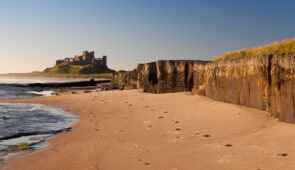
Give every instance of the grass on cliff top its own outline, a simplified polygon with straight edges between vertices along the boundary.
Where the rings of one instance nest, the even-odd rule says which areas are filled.
[[[99,66],[91,64],[82,66],[78,65],[60,64],[58,65],[56,65],[50,68],[45,69],[44,72],[44,73],[59,74],[90,74],[107,73],[111,73],[116,71],[110,69],[106,66]]]
[[[287,39],[280,42],[276,42],[262,46],[250,48],[251,49],[243,49],[231,52],[225,53],[224,55],[214,58],[213,61],[217,61],[224,60],[241,58],[251,56],[263,55],[272,54],[292,53],[295,53],[295,37],[291,39]]]

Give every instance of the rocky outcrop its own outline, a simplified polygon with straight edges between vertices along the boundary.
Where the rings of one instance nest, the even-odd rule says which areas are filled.
[[[192,91],[193,93],[209,97],[215,100],[242,105],[267,111],[284,122],[295,123],[295,83],[294,81],[295,77],[294,73],[295,69],[295,54],[284,54],[282,55],[267,55],[255,56],[232,60],[226,60],[214,62],[190,61],[182,60],[160,61],[138,65],[136,71],[126,73],[126,87],[131,88],[142,88],[145,92],[160,93]]]
[[[269,106],[269,96],[269,88],[270,84],[269,77],[269,70],[268,68],[270,64],[269,56],[254,56],[256,57],[251,57],[234,60],[226,60],[215,62],[209,63],[205,66],[195,65],[194,68],[194,87],[193,91],[198,94],[206,96],[216,100],[237,104],[243,105],[260,109],[267,110]]]
[[[295,80],[294,82],[295,74],[294,75],[295,67],[295,54],[284,54],[282,55],[274,55],[271,60],[270,76],[270,80],[271,84],[269,92],[270,100],[270,111],[275,117],[279,117],[280,121],[295,123],[295,117],[294,119],[295,109],[295,102],[294,98],[295,94]]]
[[[295,54],[285,54],[281,55],[268,55],[256,56],[233,60],[227,60],[210,63],[204,66],[194,66],[194,85],[193,92],[209,97],[215,100],[242,105],[268,111],[275,117],[277,117],[282,121],[291,123],[295,123],[295,116],[294,118],[295,110],[295,102],[294,98],[295,94],[294,74],[295,68]]]
[[[160,61],[144,64],[139,65],[137,69],[138,77],[138,88],[142,88],[146,92],[159,93],[178,92],[187,91],[191,91],[193,86],[193,67],[194,63],[202,64],[209,63],[205,61],[176,60],[172,60],[164,61],[160,60]]]

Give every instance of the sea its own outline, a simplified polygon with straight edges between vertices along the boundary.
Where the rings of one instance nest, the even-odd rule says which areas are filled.
[[[25,143],[28,144],[30,149],[36,149],[44,147],[48,144],[44,140],[53,136],[60,132],[71,130],[71,126],[78,120],[78,117],[60,108],[46,106],[41,104],[19,103],[10,103],[0,102],[0,158],[4,158],[12,154],[3,152],[4,149]],[[15,84],[41,83],[56,82],[62,82],[77,81],[77,79],[41,78],[12,78],[0,77],[0,100],[26,98],[36,98],[55,95],[52,91],[43,91],[22,87],[15,86]]]

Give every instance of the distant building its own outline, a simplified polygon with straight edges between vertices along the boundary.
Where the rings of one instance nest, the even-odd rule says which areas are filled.
[[[85,65],[92,64],[102,66],[107,66],[107,56],[103,56],[102,58],[95,58],[94,53],[94,51],[90,52],[86,51],[83,51],[83,55],[79,56],[77,55],[73,57],[75,58],[66,58],[62,60],[56,60],[56,65],[62,64],[79,65]]]

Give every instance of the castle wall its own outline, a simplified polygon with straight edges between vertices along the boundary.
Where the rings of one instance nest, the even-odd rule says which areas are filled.
[[[106,56],[104,56],[100,59],[95,59],[94,52],[92,52],[84,51],[82,56],[74,56],[74,58],[66,58],[63,60],[58,60],[56,61],[56,65],[60,64],[65,63],[72,65],[84,65],[93,64],[101,66],[107,66],[106,61],[107,60]]]

